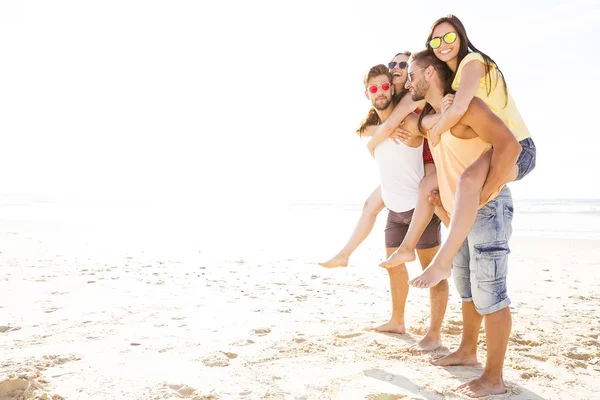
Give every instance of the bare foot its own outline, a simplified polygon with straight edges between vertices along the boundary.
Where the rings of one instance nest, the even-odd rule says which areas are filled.
[[[409,284],[417,288],[430,288],[435,286],[441,281],[450,277],[451,273],[451,263],[447,265],[444,265],[436,260],[434,260],[432,264],[425,269],[422,274],[415,278],[409,281]]]
[[[415,251],[404,248],[401,246],[386,260],[381,263],[379,267],[387,268],[391,268],[399,266],[407,262],[415,261],[416,259]]]
[[[430,363],[435,366],[447,366],[462,365],[466,365],[470,366],[478,364],[477,358],[475,353],[469,353],[459,350],[439,359],[435,360],[431,360]]]
[[[406,330],[404,323],[398,323],[392,320],[387,323],[373,329],[376,330],[374,331],[381,332],[392,333],[403,334],[407,331]]]
[[[471,398],[478,398],[487,396],[492,395],[496,395],[506,393],[506,388],[502,380],[498,381],[493,381],[486,378],[483,376],[473,380],[460,386],[456,389],[456,393],[458,393]]]
[[[407,351],[411,353],[416,354],[434,351],[440,347],[442,343],[441,338],[439,334],[436,335],[427,333],[419,342],[412,345],[406,348]]]
[[[331,259],[325,262],[319,262],[318,264],[326,268],[329,268],[344,267],[348,266],[348,257],[338,254]]]

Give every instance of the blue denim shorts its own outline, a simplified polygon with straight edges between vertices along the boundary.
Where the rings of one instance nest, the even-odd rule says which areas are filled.
[[[507,274],[509,248],[508,241],[512,233],[513,204],[510,190],[505,186],[496,198],[492,200],[479,210],[474,224],[466,239],[453,261],[453,276],[456,287],[461,297],[464,302],[473,302],[477,312],[482,315],[492,314],[511,304],[507,294],[506,280]]]
[[[518,169],[517,176],[515,180],[516,181],[520,180],[527,175],[535,168],[536,164],[536,148],[535,144],[531,138],[527,138],[519,142],[522,148],[522,150],[519,156],[516,164]]]

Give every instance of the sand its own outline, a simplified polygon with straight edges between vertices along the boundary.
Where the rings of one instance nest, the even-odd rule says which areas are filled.
[[[401,335],[376,333],[368,329],[389,319],[390,302],[386,272],[376,266],[384,254],[374,241],[365,244],[345,269],[325,270],[314,263],[332,254],[334,244],[321,232],[318,251],[298,251],[288,257],[266,248],[249,255],[200,251],[191,240],[165,252],[160,249],[173,232],[134,241],[132,232],[117,229],[97,235],[92,227],[77,229],[50,221],[43,223],[4,221],[0,233],[0,354],[0,399],[381,399],[457,399],[452,389],[480,374],[483,366],[438,368],[427,362],[457,348],[462,326],[459,299],[451,282],[449,307],[443,326],[443,346],[432,354],[412,355],[402,349],[418,340],[428,324],[428,293],[414,288],[409,295],[407,310],[408,333]],[[513,322],[505,370],[508,392],[493,399],[595,399],[600,391],[600,241],[514,237],[509,269],[509,294],[512,300]],[[479,361],[485,362],[485,334],[481,332]],[[418,265],[409,264],[411,277],[417,273]],[[310,243],[300,243],[295,247],[311,247]]]

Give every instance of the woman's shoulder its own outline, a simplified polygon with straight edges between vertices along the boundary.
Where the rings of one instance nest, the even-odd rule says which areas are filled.
[[[485,61],[483,57],[480,53],[476,52],[469,52],[462,60],[460,64],[459,69],[461,69],[468,63],[472,61],[478,61],[482,63],[483,64],[485,64]]]

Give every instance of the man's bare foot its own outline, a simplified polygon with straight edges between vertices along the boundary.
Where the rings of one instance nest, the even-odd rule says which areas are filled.
[[[436,260],[434,260],[432,264],[425,269],[422,274],[415,278],[409,281],[409,284],[417,288],[430,288],[435,286],[441,281],[450,277],[451,273],[451,263],[447,266],[444,265]]]
[[[481,377],[473,380],[458,387],[455,391],[460,394],[472,398],[478,398],[487,396],[492,395],[496,395],[506,393],[506,388],[502,380],[498,381],[493,381],[481,376]]]
[[[431,360],[430,363],[435,366],[444,366],[465,365],[470,366],[478,364],[477,358],[475,353],[469,353],[459,350],[439,359],[435,360]]]
[[[415,261],[416,259],[415,251],[404,248],[401,246],[386,260],[381,263],[379,267],[387,268],[391,268],[399,266],[407,262]]]
[[[325,262],[319,262],[318,264],[326,268],[329,268],[344,267],[348,266],[348,257],[338,254],[331,259]]]
[[[442,344],[440,335],[431,334],[427,333],[420,341],[406,348],[407,351],[414,354],[429,352],[433,351],[439,348]]]
[[[392,333],[403,334],[407,331],[406,330],[404,323],[398,323],[394,321],[389,321],[389,322],[378,327],[374,328],[375,331],[380,332]]]

